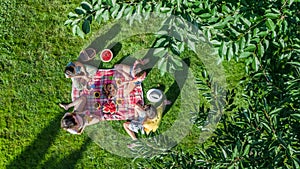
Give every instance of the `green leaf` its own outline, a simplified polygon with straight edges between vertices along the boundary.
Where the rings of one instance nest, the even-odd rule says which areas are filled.
[[[273,31],[274,31],[275,27],[275,26],[274,22],[270,19],[269,18],[266,20],[266,24],[269,29]]]
[[[270,19],[275,19],[280,17],[280,14],[272,13],[268,13],[264,15],[266,17]]]
[[[247,144],[244,151],[242,156],[245,156],[249,154],[250,149],[250,145],[248,144]]]
[[[260,63],[257,57],[254,57],[254,62],[252,62],[252,68],[256,71],[258,71],[260,64]]]
[[[300,168],[299,163],[297,162],[298,161],[293,159],[293,161],[295,168]]]
[[[122,8],[119,12],[116,18],[116,19],[120,19],[123,15],[124,11],[128,5],[126,4],[127,3],[123,4]]]
[[[102,19],[102,12],[104,11],[103,7],[102,9],[96,11],[95,18],[95,20],[99,23],[101,23]]]
[[[204,19],[208,18],[212,16],[210,13],[204,13],[198,16],[203,19]]]
[[[116,4],[116,0],[111,0],[112,6],[115,6]]]
[[[161,68],[163,63],[166,61],[166,57],[163,57],[159,59],[158,62],[158,69],[160,69]]]
[[[258,48],[257,52],[258,56],[263,57],[264,53],[264,47],[260,42],[257,46],[257,50]]]
[[[90,31],[90,21],[89,20],[85,20],[82,25],[82,29],[85,34],[89,33]]]
[[[78,25],[73,25],[72,30],[73,35],[75,36],[76,34],[76,32]]]
[[[296,114],[291,114],[292,117],[297,120],[300,120],[300,114],[294,113]]]
[[[221,150],[222,150],[223,158],[226,159],[227,159],[227,154],[225,150],[220,146]]]
[[[77,18],[78,16],[78,14],[71,12],[69,12],[68,17],[71,18]]]
[[[102,17],[104,21],[105,22],[109,20],[109,11],[107,10],[106,9],[102,15]]]
[[[214,28],[217,29],[222,29],[226,26],[228,22],[223,22],[225,21],[222,22],[220,21],[215,24],[211,26]]]
[[[91,4],[85,1],[81,2],[81,7],[87,11],[93,10],[91,9],[93,8]]]
[[[180,55],[180,53],[179,49],[177,45],[173,43],[171,43],[171,51],[176,55]]]
[[[246,41],[245,37],[242,37],[239,41],[239,46],[240,50],[243,50],[245,46]]]
[[[261,123],[270,134],[272,130],[271,129],[269,125],[263,122],[261,122]]]
[[[234,42],[234,47],[233,45],[234,49],[234,54],[237,55],[238,55],[239,51],[239,42]]]
[[[289,64],[293,65],[297,67],[300,67],[300,62],[287,62],[287,64]]]
[[[161,75],[162,77],[167,71],[167,62],[165,57],[163,57],[159,62],[158,64]]]
[[[246,18],[242,17],[240,18],[243,24],[244,23],[247,27],[248,29],[251,25],[251,22]]]
[[[246,58],[252,54],[252,52],[245,52],[241,53],[241,54],[239,58]]]
[[[181,66],[183,65],[181,60],[175,57],[171,57],[172,61],[179,67],[183,67]]]
[[[247,46],[244,50],[249,52],[253,52],[256,48],[257,47],[253,44],[251,44]]]
[[[166,30],[161,30],[157,32],[154,34],[161,35],[168,35],[168,31]]]
[[[75,10],[76,14],[81,15],[86,13],[86,10],[82,9],[84,8],[77,7]]]
[[[125,8],[124,14],[127,16],[125,16],[127,21],[128,20],[132,17],[132,16],[134,9],[134,7],[133,6],[129,6],[126,10]],[[128,9],[128,10],[127,11],[127,9]]]
[[[203,9],[201,8],[193,8],[192,11],[193,9],[194,13],[198,13]]]
[[[234,47],[230,46],[227,51],[227,54],[226,55],[229,62],[233,56],[233,48]]]
[[[65,21],[64,24],[65,26],[70,24],[74,21],[71,19],[69,19]]]
[[[78,25],[76,28],[76,34],[83,39],[84,39],[84,33],[80,28]]]
[[[73,20],[71,25],[74,26],[72,25],[77,25],[80,21],[82,19],[79,18],[74,20]]]
[[[232,160],[237,157],[238,153],[238,149],[237,145],[236,145],[232,153]]]
[[[162,13],[166,13],[171,11],[172,8],[166,7],[161,7],[160,9]]]
[[[196,43],[189,40],[187,40],[188,47],[193,51],[196,52],[195,44]]]
[[[168,43],[167,39],[164,37],[160,37],[155,43],[154,47],[165,47]]]
[[[111,17],[114,18],[116,17],[119,11],[120,7],[120,5],[118,4],[112,8],[110,9],[112,10],[111,13]]]
[[[159,47],[161,48],[155,48],[153,54],[154,56],[163,57],[168,51],[163,47]]]
[[[225,43],[223,40],[219,49],[219,56],[225,56],[227,51],[226,41]]]
[[[257,36],[262,37],[266,36],[268,33],[267,31],[262,31],[258,33]]]

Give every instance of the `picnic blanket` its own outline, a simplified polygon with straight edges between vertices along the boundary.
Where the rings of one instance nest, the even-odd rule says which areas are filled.
[[[104,84],[114,84],[116,87],[116,80],[120,80],[123,82],[125,81],[124,77],[119,73],[113,69],[99,69],[96,73],[93,78],[89,83],[94,88],[90,90],[77,90],[73,85],[72,90],[72,99],[73,101],[83,95],[87,97],[86,110],[89,110],[91,114],[94,114],[98,116],[100,120],[130,120],[134,118],[134,106],[138,103],[144,104],[143,92],[141,84],[136,84],[136,87],[131,91],[129,95],[125,96],[124,93],[124,86],[117,88],[117,94],[112,99],[108,99],[104,93],[103,88]],[[112,112],[108,112],[111,110],[116,110]]]

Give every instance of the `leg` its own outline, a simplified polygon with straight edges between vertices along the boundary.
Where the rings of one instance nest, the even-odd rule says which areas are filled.
[[[134,132],[129,129],[129,126],[130,122],[127,122],[123,123],[123,126],[125,130],[130,136],[133,140],[137,140],[137,139]]]
[[[136,87],[134,83],[132,82],[128,83],[124,88],[124,94],[125,96],[130,94],[131,91]]]
[[[131,75],[126,72],[122,70],[118,70],[119,73],[127,80],[131,80],[132,79]]]
[[[122,71],[128,73],[126,74],[130,74],[130,71],[131,67],[127,65],[123,64],[116,64],[114,67],[115,70],[116,68],[116,71]]]
[[[87,100],[85,96],[81,96],[81,97],[77,99],[73,102],[69,104],[65,105],[63,104],[59,104],[60,106],[61,107],[65,109],[66,110],[67,110],[72,107],[74,107],[75,112],[76,111],[80,111],[79,112],[83,111],[84,108]]]

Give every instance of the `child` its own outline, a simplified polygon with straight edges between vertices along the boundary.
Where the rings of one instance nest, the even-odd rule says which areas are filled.
[[[143,123],[148,119],[153,119],[157,116],[157,112],[155,107],[152,105],[145,105],[143,106],[139,104],[138,103],[135,107],[135,119],[130,122],[125,122],[123,125],[123,126],[126,131],[130,136],[133,140],[135,140],[137,139],[134,133],[138,133],[138,130],[141,130],[143,134],[144,132],[143,127]]]
[[[89,80],[90,81],[97,71],[97,68],[93,66],[85,64],[83,64],[77,61],[78,62],[69,62],[65,70],[65,75],[67,78],[71,78],[74,85],[78,90],[87,89],[88,85]]]
[[[87,98],[84,96],[82,96],[70,104],[63,105],[65,104],[60,104],[58,105],[66,110],[67,110],[72,107],[74,107],[74,109],[72,113],[65,113],[65,114],[61,120],[61,127],[72,134],[81,134],[86,126],[88,126],[99,122],[99,119],[95,116],[90,114],[90,112],[85,108],[86,106]]]

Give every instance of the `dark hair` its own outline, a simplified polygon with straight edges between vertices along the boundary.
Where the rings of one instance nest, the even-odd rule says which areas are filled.
[[[157,110],[153,105],[149,104],[145,106],[147,106],[145,109],[147,115],[149,119],[152,119],[156,117],[157,115]]]
[[[73,73],[74,75],[75,71],[75,70],[73,66],[67,66],[65,69],[64,73],[66,74],[67,71],[69,71]]]
[[[136,72],[135,77],[141,77],[145,72],[144,67],[141,65],[137,65],[135,68],[136,70],[139,69],[142,71]]]
[[[69,114],[64,117],[63,118],[61,121],[61,127],[64,128],[68,128],[66,129],[74,127],[74,126],[78,124],[76,123],[74,118],[72,114]]]

